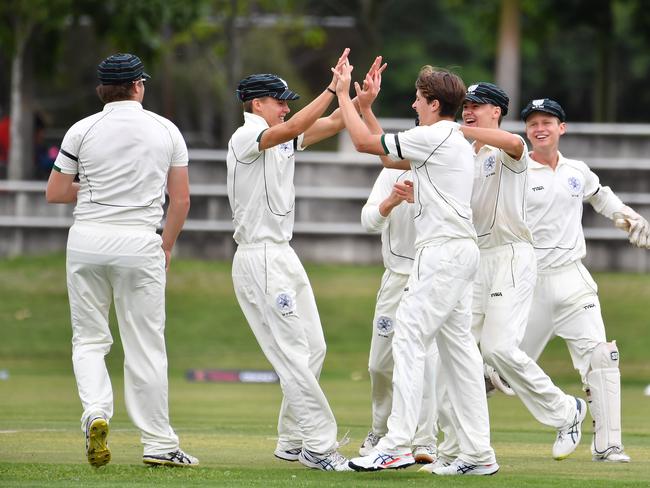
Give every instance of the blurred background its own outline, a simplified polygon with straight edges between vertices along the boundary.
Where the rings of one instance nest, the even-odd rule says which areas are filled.
[[[560,149],[569,157],[585,160],[625,202],[647,215],[650,208],[650,126],[646,125],[650,94],[646,88],[650,57],[650,11],[643,0],[205,0],[4,0],[0,4],[0,168],[0,224],[6,231],[0,239],[0,257],[63,249],[71,208],[44,205],[42,190],[66,129],[74,122],[102,108],[95,92],[97,62],[112,53],[127,51],[141,56],[152,79],[147,85],[144,107],[166,116],[178,125],[191,148],[192,210],[177,252],[186,256],[227,259],[234,253],[225,187],[225,149],[230,135],[241,122],[241,108],[233,94],[239,79],[253,72],[275,72],[303,97],[291,107],[295,111],[321,92],[330,78],[329,68],[346,46],[360,78],[376,54],[382,54],[389,65],[375,109],[386,130],[403,130],[413,125],[412,102],[416,72],[425,63],[454,69],[468,83],[493,80],[510,94],[510,114],[503,128],[522,133],[518,112],[532,98],[553,97],[565,107],[570,123]],[[347,262],[380,262],[377,238],[364,235],[359,223],[359,213],[380,166],[375,159],[354,154],[344,134],[319,145],[298,157],[295,244],[307,260]],[[643,251],[629,249],[624,234],[587,208],[585,215],[591,265],[599,269],[648,270],[650,265]]]

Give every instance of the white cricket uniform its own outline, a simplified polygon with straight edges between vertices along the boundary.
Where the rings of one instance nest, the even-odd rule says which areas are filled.
[[[384,168],[376,180],[370,195],[362,210],[361,221],[366,231],[373,233],[381,233],[382,253],[385,269],[377,295],[369,359],[369,371],[371,382],[372,412],[372,431],[381,438],[388,430],[387,421],[391,411],[393,393],[392,385],[393,369],[392,342],[396,312],[408,280],[415,257],[415,229],[413,224],[414,206],[405,202],[399,203],[385,218],[379,211],[379,206],[391,193],[395,183],[413,179],[410,171]],[[433,373],[438,355],[437,348],[433,342],[432,349],[425,359],[425,375],[423,387],[423,402],[420,418],[413,442],[413,446],[425,446],[436,443],[435,437],[437,414]]]
[[[125,398],[128,415],[140,430],[145,455],[166,453],[179,448],[178,438],[169,424],[168,403],[167,361],[164,337],[165,317],[165,258],[156,229],[162,219],[167,175],[171,166],[188,166],[188,155],[186,145],[177,127],[167,119],[145,110],[137,100],[107,103],[103,110],[74,124],[65,135],[54,169],[66,174],[78,174],[80,185],[67,245],[67,280],[73,332],[73,366],[84,411],[81,419],[82,431],[90,418],[100,415],[110,420],[113,414],[113,394],[104,359],[113,342],[107,321],[112,297],[125,355],[124,368]]]
[[[586,386],[591,354],[597,345],[607,341],[595,282],[580,260],[587,254],[582,225],[583,202],[589,202],[597,212],[611,219],[624,205],[609,187],[601,186],[598,178],[584,162],[566,158],[560,154],[558,164],[555,170],[534,160],[529,156],[527,213],[529,217],[529,224],[533,234],[538,265],[538,277],[527,329],[521,345],[522,349],[534,359],[538,358],[553,335],[561,337],[566,341],[575,368],[579,372]]]
[[[336,421],[318,381],[326,351],[326,345],[311,285],[301,263],[289,243],[293,230],[295,196],[294,181],[295,149],[301,149],[302,135],[292,141],[264,150],[259,150],[259,141],[262,134],[269,126],[261,116],[244,112],[245,124],[237,129],[229,142],[227,161],[227,186],[235,230],[234,238],[238,245],[233,261],[232,273],[235,292],[241,308],[263,352],[279,376],[284,397],[278,420],[278,449],[285,450],[303,447],[318,454],[328,453],[336,449]]]
[[[423,391],[425,357],[432,342],[436,341],[440,357],[440,373],[448,383],[448,389],[455,414],[460,419],[459,440],[462,460],[471,464],[489,464],[496,461],[490,444],[489,421],[480,354],[471,332],[471,287],[478,268],[479,255],[470,204],[473,174],[473,160],[471,147],[460,132],[458,124],[450,121],[440,121],[430,126],[419,126],[401,133],[381,136],[385,151],[393,158],[410,160],[414,179],[416,255],[409,281],[396,315],[397,322],[393,339],[393,356],[395,365],[393,375],[393,406],[388,422],[388,434],[376,445],[379,451],[394,454],[405,454],[410,452],[419,417]]]
[[[570,423],[575,416],[575,400],[557,387],[543,370],[520,347],[527,325],[537,274],[535,253],[532,244],[532,236],[526,221],[527,168],[528,164],[526,143],[521,157],[516,160],[500,149],[485,145],[475,154],[475,167],[472,209],[479,242],[481,260],[473,292],[473,332],[480,345],[485,362],[493,366],[508,383],[536,419],[543,424],[559,429]],[[443,457],[454,458],[458,450],[454,434],[453,417],[445,411],[441,416],[441,427],[445,434],[445,440],[438,450]],[[442,402],[443,408],[448,409],[449,403],[446,397]]]

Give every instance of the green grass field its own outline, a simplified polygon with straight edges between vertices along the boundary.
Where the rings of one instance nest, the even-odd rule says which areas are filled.
[[[184,448],[201,459],[200,469],[152,469],[142,465],[139,436],[124,411],[121,372],[122,354],[118,335],[108,361],[115,390],[115,412],[109,437],[114,461],[98,470],[87,465],[83,440],[78,421],[81,411],[71,367],[70,332],[63,256],[0,260],[0,369],[9,371],[9,378],[0,382],[0,486],[7,486],[351,486],[409,486],[426,484],[543,487],[650,486],[650,397],[643,397],[643,386],[650,382],[650,338],[646,305],[650,302],[650,278],[644,275],[596,274],[610,338],[619,340],[623,381],[623,423],[625,447],[634,460],[628,466],[593,463],[589,452],[590,426],[585,422],[585,435],[577,452],[566,461],[554,462],[549,454],[555,433],[535,422],[518,400],[499,395],[490,399],[492,439],[502,470],[494,477],[440,479],[419,473],[413,468],[396,472],[366,473],[322,473],[273,458],[280,393],[279,385],[190,383],[183,378],[188,368],[269,368],[239,310],[233,294],[228,263],[175,261],[169,274],[167,336],[170,371],[170,405],[172,421]],[[370,417],[369,382],[366,367],[374,298],[382,270],[378,267],[308,266],[328,341],[328,354],[321,381],[339,422],[340,436],[349,429],[352,442],[341,451],[352,456],[368,430]],[[542,358],[541,364],[569,393],[580,394],[580,385],[563,342],[553,341]]]

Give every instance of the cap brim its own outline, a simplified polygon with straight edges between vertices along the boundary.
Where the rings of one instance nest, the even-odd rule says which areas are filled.
[[[151,76],[145,72],[142,73],[142,78],[146,80],[152,79],[151,78]]]
[[[481,104],[486,104],[491,103],[493,104],[494,102],[481,97],[474,94],[468,94],[465,96],[465,100]]]
[[[283,92],[273,96],[277,99],[280,100],[296,100],[300,98],[300,96],[296,93],[288,89]]]
[[[535,107],[525,112],[527,113],[522,117],[525,122],[529,116],[536,112],[544,113],[553,116],[557,118],[562,122],[564,121],[562,116],[556,110],[544,107]]]

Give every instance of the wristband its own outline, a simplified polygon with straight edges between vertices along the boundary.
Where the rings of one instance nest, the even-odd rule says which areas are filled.
[[[325,89],[331,93],[331,94],[336,95],[336,91],[331,89],[330,87],[329,89],[329,86]]]

